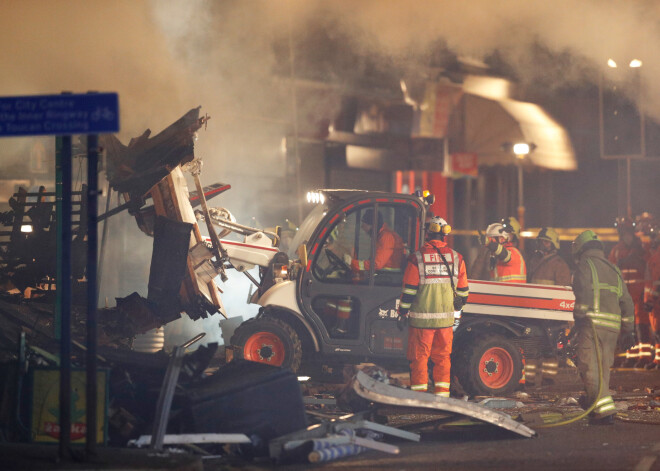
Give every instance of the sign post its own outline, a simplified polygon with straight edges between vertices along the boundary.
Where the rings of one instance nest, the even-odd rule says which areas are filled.
[[[86,452],[94,455],[96,446],[97,388],[96,360],[97,260],[98,134],[119,132],[119,110],[117,93],[89,93],[85,94],[71,94],[0,97],[0,137],[11,137],[49,135],[57,136],[56,165],[56,205],[58,270],[57,274],[56,323],[59,323],[60,353],[59,436],[59,452],[62,459],[68,458],[71,439],[71,299],[72,295],[71,276],[71,262],[72,140],[71,136],[81,134],[88,135],[88,174],[87,197],[87,239],[88,243],[86,276],[88,281],[87,300],[86,407]]]

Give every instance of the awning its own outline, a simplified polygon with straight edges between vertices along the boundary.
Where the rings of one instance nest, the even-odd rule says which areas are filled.
[[[532,153],[525,158],[523,165],[533,165],[554,170],[576,170],[577,164],[572,145],[566,130],[538,105],[506,98],[497,98],[480,96],[466,91],[451,115],[449,126],[450,152],[477,153],[479,165],[516,164],[516,158],[512,151],[503,147],[505,143],[513,144],[519,142],[532,143],[536,146]]]
[[[478,155],[478,165],[508,165],[521,163],[525,166],[534,166],[555,170],[576,170],[577,164],[569,135],[563,127],[538,105],[509,98],[511,85],[506,79],[482,76],[467,76],[461,85],[433,82],[427,83],[424,99],[417,109],[418,129],[413,129],[411,135],[403,131],[403,120],[395,121],[391,117],[400,115],[376,106],[365,106],[359,122],[368,121],[368,132],[346,132],[331,130],[325,141],[346,146],[346,162],[349,167],[389,171],[419,169],[445,171],[443,140],[448,137],[448,150],[449,154],[472,153]],[[521,142],[534,144],[534,150],[520,162],[512,152],[510,145]]]

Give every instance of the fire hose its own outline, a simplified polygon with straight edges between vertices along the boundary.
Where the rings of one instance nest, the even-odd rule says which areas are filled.
[[[593,402],[585,411],[578,415],[569,419],[542,425],[538,428],[547,428],[567,425],[582,419],[592,412],[596,407],[600,397],[600,393],[603,386],[603,375],[602,354],[599,341],[596,330],[592,322],[590,322],[596,354],[598,366],[598,392]]]

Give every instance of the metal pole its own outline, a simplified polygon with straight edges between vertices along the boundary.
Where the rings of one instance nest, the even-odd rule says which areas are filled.
[[[518,219],[521,229],[525,228],[525,212],[523,188],[523,171],[521,159],[518,159],[517,165],[518,177],[518,206],[517,211],[518,215]],[[520,250],[524,250],[524,239],[520,235],[518,244]]]
[[[87,219],[87,270],[86,274],[87,282],[87,341],[86,364],[86,453],[93,456],[96,452],[97,430],[97,363],[96,359],[97,341],[97,316],[98,298],[97,275],[98,239],[98,135],[87,135],[87,142]]]
[[[599,137],[599,142],[600,156],[602,159],[605,155],[604,126],[604,113],[603,96],[603,77],[602,73],[599,73],[598,88],[598,97]]]
[[[168,365],[163,383],[158,398],[152,430],[151,443],[151,447],[157,450],[163,450],[164,438],[169,418],[170,410],[183,360],[186,348],[190,346],[205,336],[205,333],[200,333],[193,338],[181,345],[174,348],[173,352]]]
[[[631,158],[627,156],[626,161],[626,203],[627,217],[632,218],[631,194]]]
[[[288,36],[289,58],[291,85],[291,98],[293,127],[294,131],[295,149],[294,158],[295,156],[296,178],[296,193],[297,209],[298,225],[302,222],[303,215],[302,202],[302,174],[299,145],[299,128],[297,108],[297,92],[295,68],[295,58],[293,42],[292,23],[292,6],[290,1],[287,2],[288,10]]]
[[[60,414],[59,425],[59,457],[64,460],[70,458],[71,406],[71,315],[72,293],[71,277],[72,269],[71,251],[72,199],[72,136],[62,136],[57,139],[56,166],[56,208],[57,230],[57,262],[56,319],[59,319],[60,355],[60,380],[59,403]]]
[[[523,191],[523,175],[522,166],[520,162],[520,160],[517,165],[518,190],[518,202],[519,210],[520,212],[520,208],[524,208]]]
[[[100,246],[99,250],[99,254],[97,272],[97,286],[101,286],[102,282],[103,270],[103,264],[105,253],[107,239],[108,227],[108,220],[104,219],[103,223],[103,227]],[[108,183],[107,190],[107,195],[104,215],[108,215],[110,203],[112,191],[111,187]],[[97,224],[99,221],[101,219],[97,216]]]

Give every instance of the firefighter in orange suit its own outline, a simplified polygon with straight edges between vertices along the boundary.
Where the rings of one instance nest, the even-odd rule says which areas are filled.
[[[374,267],[377,272],[385,273],[390,272],[400,272],[404,261],[404,240],[384,222],[382,214],[371,209],[367,209],[361,219],[361,229],[370,236],[373,234],[372,230],[373,224],[377,223],[377,237],[374,258]],[[332,331],[333,336],[344,336],[348,334],[350,319],[353,307],[351,299],[339,299],[337,306],[337,322]],[[345,253],[342,258],[356,276],[356,280],[365,279],[361,276],[371,269],[370,260],[362,260],[356,259]]]
[[[468,293],[468,283],[465,262],[460,254],[448,247],[444,239],[451,232],[451,228],[443,218],[433,217],[430,221],[427,233],[427,240],[420,250],[410,256],[404,273],[403,287],[399,308],[399,319],[404,322],[408,319],[409,331],[407,357],[410,363],[411,375],[411,389],[417,391],[428,391],[428,360],[432,359],[433,365],[434,394],[438,396],[449,397],[450,391],[450,377],[454,316],[455,311],[460,311],[467,301]]]
[[[374,219],[377,219],[377,237],[375,254],[374,259],[374,267],[376,271],[399,271],[404,261],[404,244],[402,238],[385,224],[381,213],[374,213],[374,209],[367,209],[361,220],[361,227],[365,232],[371,236]],[[369,271],[371,267],[369,260],[357,260],[345,254],[344,259],[354,272]]]
[[[660,228],[655,222],[647,227],[644,232],[650,239],[649,248],[649,257],[647,267],[648,279],[645,291],[645,297],[644,310],[649,313],[649,318],[654,344],[654,349],[653,362],[646,365],[646,369],[660,369],[660,239],[658,235]]]
[[[635,306],[635,333],[636,341],[634,346],[626,352],[626,366],[643,367],[652,362],[652,350],[649,313],[643,308],[646,265],[646,255],[640,239],[635,234],[634,224],[627,218],[617,218],[615,225],[619,234],[619,241],[609,253],[608,260],[618,266],[622,274],[627,287]]]
[[[523,257],[519,250],[514,246],[512,241],[513,237],[512,233],[506,231],[505,227],[500,223],[495,223],[488,226],[486,233],[488,240],[487,247],[491,255],[490,262],[490,277],[492,281],[515,283],[527,283],[526,265]]]

